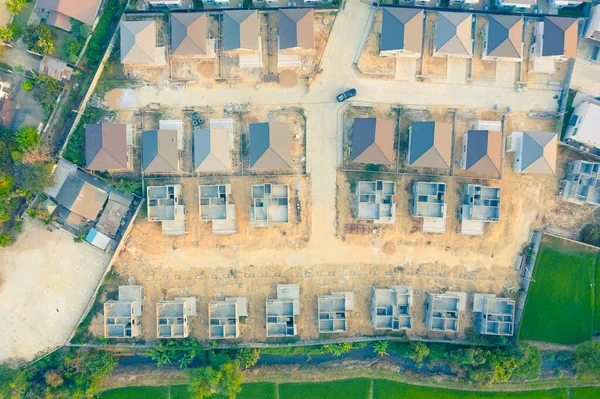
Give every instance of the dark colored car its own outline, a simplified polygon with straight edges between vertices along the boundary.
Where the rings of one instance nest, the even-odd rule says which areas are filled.
[[[357,95],[356,89],[353,88],[353,89],[348,90],[345,92],[341,94],[340,94],[336,97],[338,102],[343,102],[348,99]]]

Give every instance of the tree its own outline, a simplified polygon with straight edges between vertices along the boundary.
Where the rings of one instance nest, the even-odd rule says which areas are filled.
[[[33,90],[34,86],[34,82],[32,80],[28,80],[24,82],[23,82],[21,86],[23,90],[28,92],[32,90]]]
[[[254,7],[253,0],[243,0],[243,8],[250,8]]]
[[[29,164],[43,162],[53,162],[52,151],[51,149],[46,143],[38,145],[37,147],[27,149],[21,156],[20,160],[22,163]]]
[[[600,342],[596,341],[591,341],[580,344],[576,349],[574,365],[576,373],[579,378],[584,379],[596,378],[600,377]]]
[[[244,369],[248,369],[256,364],[260,357],[260,353],[258,349],[245,348],[237,351],[236,359],[240,362],[240,366]]]
[[[9,23],[5,26],[0,28],[0,41],[6,42],[10,42],[14,40],[15,35],[18,33],[19,29],[18,25],[17,25],[13,23]]]
[[[193,394],[195,399],[202,399],[214,395],[222,395],[234,399],[241,390],[241,385],[243,381],[243,375],[240,370],[240,363],[237,361],[231,361],[221,365],[218,369],[208,366],[190,370],[189,375],[188,391]]]
[[[71,38],[68,42],[65,49],[70,61],[74,63],[76,62],[83,47],[83,44],[79,39],[75,38]]]
[[[91,27],[88,25],[80,21],[75,19],[71,19],[72,24],[71,31],[70,33],[77,38],[82,39],[86,39],[89,35],[91,32]]]
[[[412,352],[410,353],[408,357],[414,361],[419,367],[422,365],[424,358],[426,358],[429,354],[429,348],[424,344],[420,342],[416,343],[411,343],[412,348]]]
[[[592,224],[587,224],[582,228],[580,235],[580,241],[588,244],[596,246],[600,246],[600,229],[598,225]]]
[[[389,341],[377,341],[377,342],[373,344],[373,349],[376,354],[381,357],[383,357],[389,355],[387,352],[387,349],[389,345]]]
[[[53,53],[54,49],[54,45],[52,39],[52,34],[50,30],[47,26],[43,25],[31,25],[26,28],[24,33],[23,38],[29,50],[45,55],[49,55]]]
[[[48,163],[35,163],[33,164],[23,164],[19,166],[20,184],[20,188],[27,196],[32,195],[36,195],[43,192],[44,188],[51,185],[53,181],[52,174],[52,164]]]
[[[20,14],[27,5],[27,0],[7,0],[5,4],[6,7],[10,14],[15,15],[16,15]]]
[[[22,152],[38,147],[39,143],[39,135],[37,127],[24,125],[16,132],[15,137],[16,142],[18,150]]]

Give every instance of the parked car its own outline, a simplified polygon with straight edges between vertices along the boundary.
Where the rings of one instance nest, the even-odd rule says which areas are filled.
[[[356,89],[353,88],[353,89],[348,90],[345,92],[341,94],[340,94],[336,97],[338,102],[343,102],[348,99],[357,95]]]

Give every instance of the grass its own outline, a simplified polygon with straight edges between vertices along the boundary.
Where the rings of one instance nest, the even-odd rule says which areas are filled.
[[[168,387],[128,387],[126,388],[119,388],[103,392],[98,398],[101,399],[145,399],[149,398],[156,399],[166,399],[168,396]],[[177,398],[173,394],[171,398]]]
[[[571,391],[570,399],[595,399],[600,398],[600,388],[596,387],[591,387],[593,388],[572,388]]]
[[[12,22],[16,24],[19,28],[19,32],[17,36],[21,36],[27,25],[27,23],[35,7],[36,1],[32,0],[28,2],[27,6],[23,9],[21,13],[13,17],[13,21]]]
[[[595,283],[594,287],[595,291],[595,308],[594,319],[593,330],[600,332],[600,256],[598,256],[596,264],[595,275]]]
[[[373,399],[403,399],[408,398],[431,399],[477,399],[482,398],[505,399],[567,399],[568,395],[568,391],[563,389],[550,390],[546,391],[532,391],[512,392],[508,393],[502,392],[484,392],[470,391],[452,390],[429,387],[424,387],[411,385],[385,380],[374,380],[373,391]]]
[[[569,90],[566,103],[565,114],[563,118],[563,123],[561,133],[561,139],[563,139],[566,133],[567,127],[574,110],[572,106],[574,99],[576,95],[577,91],[573,90]]]
[[[519,333],[519,338],[544,341],[565,344],[576,344],[591,339],[593,331],[594,305],[594,273],[597,252],[581,245],[572,244],[562,240],[545,237],[539,251],[534,271],[534,281],[530,286],[521,327]]]
[[[304,399],[308,398],[331,399],[366,399],[370,398],[370,388],[371,380],[367,379],[352,379],[348,380],[343,380],[324,383],[292,383],[279,385],[279,399]]]

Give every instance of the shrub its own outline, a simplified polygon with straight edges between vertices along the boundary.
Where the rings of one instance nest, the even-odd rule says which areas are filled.
[[[577,347],[574,364],[577,376],[583,379],[596,378],[600,377],[600,342],[594,341],[590,341],[581,344]]]
[[[583,228],[580,234],[580,241],[584,243],[596,246],[600,246],[600,229],[598,225],[592,224],[586,224]]]
[[[54,44],[52,38],[52,34],[50,30],[47,26],[43,25],[30,25],[25,30],[23,38],[29,50],[39,53],[43,55],[51,55],[54,51]]]
[[[6,7],[10,14],[15,15],[16,15],[20,14],[27,5],[27,0],[7,0],[5,4]]]
[[[19,27],[15,24],[14,23],[10,23],[3,27],[0,27],[0,40],[4,42],[9,42],[13,41],[15,36],[18,32],[19,31]]]
[[[21,86],[23,90],[28,92],[32,90],[34,88],[34,84],[33,81],[29,80],[23,82]]]

